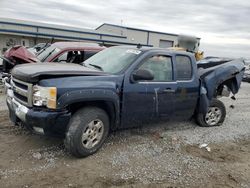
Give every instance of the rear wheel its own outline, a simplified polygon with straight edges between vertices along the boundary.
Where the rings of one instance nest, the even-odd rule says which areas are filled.
[[[198,114],[196,118],[197,122],[200,126],[207,127],[219,126],[220,125],[224,122],[226,114],[226,109],[223,103],[217,99],[212,99],[210,105],[206,114],[201,114],[203,113]]]
[[[85,157],[93,154],[100,149],[108,135],[109,131],[109,119],[107,113],[103,110],[99,108],[95,107],[87,107],[77,111],[72,117],[68,127],[68,130],[66,134],[65,142],[65,146],[68,151],[72,154],[77,157]]]

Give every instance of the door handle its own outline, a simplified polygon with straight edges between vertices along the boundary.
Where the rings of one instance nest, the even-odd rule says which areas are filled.
[[[163,90],[163,92],[170,93],[175,93],[175,90],[170,88],[167,88]]]

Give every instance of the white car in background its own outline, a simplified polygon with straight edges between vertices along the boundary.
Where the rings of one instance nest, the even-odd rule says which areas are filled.
[[[248,82],[250,82],[250,59],[246,59],[248,60],[244,60],[245,66],[245,73],[244,71],[243,81]]]

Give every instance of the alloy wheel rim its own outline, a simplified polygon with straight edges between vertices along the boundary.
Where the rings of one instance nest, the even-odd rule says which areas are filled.
[[[90,122],[85,129],[82,134],[82,143],[85,148],[90,149],[96,146],[101,140],[103,136],[104,130],[104,125],[102,121],[98,119],[97,119]]]
[[[208,125],[213,126],[219,123],[220,119],[221,121],[222,114],[221,110],[217,107],[209,107],[208,112],[207,112],[205,117],[205,121]]]

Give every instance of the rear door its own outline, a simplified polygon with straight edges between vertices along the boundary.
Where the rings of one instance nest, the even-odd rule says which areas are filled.
[[[191,62],[196,60],[192,60],[190,56],[180,54],[176,54],[174,59],[175,71],[175,79],[177,84],[175,100],[175,116],[179,119],[189,119],[193,114],[197,104],[197,102],[199,95],[199,84],[200,86],[199,80],[197,74],[197,67],[193,67],[196,66]]]
[[[122,120],[124,126],[131,125],[142,122],[147,122],[156,118],[165,118],[170,116],[173,114],[175,103],[174,97],[177,85],[174,81],[173,68],[173,64],[172,57],[166,54],[162,53],[156,53],[158,54],[153,54],[144,58],[132,72],[125,79],[123,95]],[[132,79],[132,75],[134,71],[139,69],[146,69],[150,71],[154,75],[154,79],[150,81],[142,80],[134,82]]]

